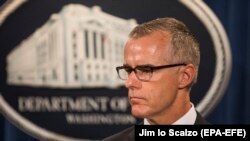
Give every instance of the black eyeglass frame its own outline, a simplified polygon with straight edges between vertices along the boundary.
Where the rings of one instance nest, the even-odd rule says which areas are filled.
[[[128,75],[133,72],[136,74],[137,74],[136,69],[137,71],[139,67],[140,68],[142,68],[138,70],[142,71],[145,71],[145,73],[149,73],[148,72],[152,74],[154,74],[152,73],[156,70],[160,70],[161,69],[174,67],[181,66],[185,66],[188,64],[184,63],[179,63],[175,64],[171,64],[158,66],[153,66],[147,65],[137,66],[133,68],[129,66],[120,66],[116,67],[117,75],[118,73],[119,78],[123,80],[128,80],[123,78],[120,75],[119,70],[129,68],[129,71],[125,71],[129,74]],[[150,76],[149,80],[140,79],[137,75],[136,76],[137,78],[142,81],[148,81],[150,80],[152,76]],[[146,67],[148,70],[145,69]],[[145,70],[143,70],[144,68]]]

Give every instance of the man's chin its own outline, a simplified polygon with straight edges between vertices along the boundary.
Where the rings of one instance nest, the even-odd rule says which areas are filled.
[[[146,114],[140,109],[131,109],[131,113],[134,117],[138,118],[142,118],[146,117]]]

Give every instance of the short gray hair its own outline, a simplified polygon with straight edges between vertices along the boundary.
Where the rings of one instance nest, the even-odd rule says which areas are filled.
[[[190,63],[194,65],[197,73],[193,82],[194,83],[197,81],[199,65],[200,63],[200,53],[199,44],[197,40],[192,33],[184,23],[174,18],[168,17],[164,17],[166,18],[158,18],[154,20],[147,22],[141,24],[137,26],[130,32],[129,37],[132,38],[139,38],[157,31],[161,31],[170,33],[171,37],[171,44],[172,56],[170,56],[176,64],[177,63],[185,63],[190,64]]]

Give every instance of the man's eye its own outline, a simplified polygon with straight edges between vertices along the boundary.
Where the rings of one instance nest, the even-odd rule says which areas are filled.
[[[138,70],[144,73],[151,73],[151,68],[149,67],[141,67],[139,68],[138,69]]]
[[[127,67],[123,69],[125,70],[125,71],[130,74],[132,71],[132,69],[128,67]]]

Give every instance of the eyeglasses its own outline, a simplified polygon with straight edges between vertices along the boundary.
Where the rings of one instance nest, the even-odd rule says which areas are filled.
[[[150,80],[152,76],[154,71],[156,70],[160,70],[161,69],[175,67],[180,66],[184,66],[187,64],[183,63],[179,63],[181,64],[172,64],[159,66],[145,65],[135,66],[137,67],[133,68],[127,65],[121,66],[116,67],[116,70],[120,79],[125,80],[127,80],[130,73],[131,75],[132,71],[135,72],[136,77],[140,80],[143,81],[148,81]]]

